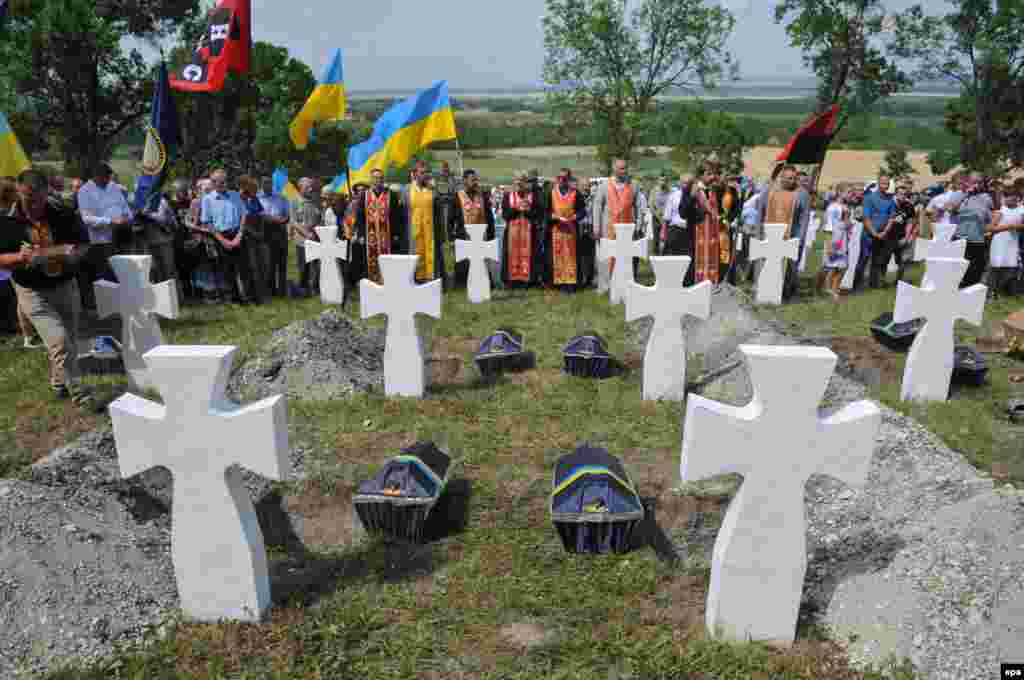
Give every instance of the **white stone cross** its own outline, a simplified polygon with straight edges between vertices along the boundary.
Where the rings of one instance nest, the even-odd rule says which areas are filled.
[[[150,285],[151,255],[119,255],[110,257],[110,264],[119,283],[100,280],[93,283],[98,316],[102,318],[113,315],[120,315],[122,319],[121,351],[126,373],[138,389],[150,389],[158,387],[150,378],[142,357],[148,351],[164,343],[156,314],[170,319],[177,318],[179,311],[178,289],[175,280],[165,281],[154,285]]]
[[[867,400],[854,403],[825,418],[819,418],[818,409],[838,357],[824,347],[739,346],[753,385],[753,400],[744,407],[728,406],[697,395],[689,395],[684,426],[681,472],[683,482],[729,473],[741,473],[743,482],[729,506],[715,542],[706,612],[706,626],[709,634],[739,641],[756,640],[781,644],[793,643],[806,568],[805,485],[811,474],[826,474],[853,486],[865,483],[882,414],[877,406]]]
[[[238,465],[275,480],[284,479],[288,469],[287,405],[280,395],[241,407],[227,400],[225,390],[236,346],[161,346],[143,355],[163,400],[163,405],[127,393],[109,406],[121,475],[126,478],[157,466],[166,467],[173,476],[173,494],[171,548],[181,606],[186,615],[205,622],[226,619],[256,622],[270,605],[270,587],[263,535]]]
[[[337,260],[349,260],[349,245],[347,241],[341,241],[337,240],[338,226],[322,226],[315,229],[320,242],[305,240],[306,263],[320,260],[320,293],[322,302],[326,304],[344,304],[344,282]]]
[[[691,264],[691,258],[680,256],[650,257],[651,265],[656,275],[656,284],[651,288],[631,281],[631,290],[626,299],[626,321],[633,321],[643,317],[654,316],[654,322],[646,346],[643,364],[642,395],[645,400],[661,399],[681,401],[685,398],[686,378],[686,344],[681,325],[684,316],[689,315],[706,320],[710,315],[712,283],[707,280],[688,288],[683,288],[683,279]]]
[[[917,318],[923,318],[927,321],[915,338],[907,357],[901,390],[901,400],[915,399],[944,402],[948,396],[954,361],[954,327],[956,319],[962,319],[974,325],[981,325],[988,287],[982,284],[976,284],[962,290],[958,287],[968,267],[968,261],[961,259],[932,259],[926,261],[927,270],[920,289],[901,281],[898,285],[893,321],[899,324]]]
[[[857,262],[859,261],[861,248],[861,240],[863,233],[863,225],[862,221],[854,221],[851,231],[847,251],[848,256],[847,261],[848,265],[841,281],[841,288],[844,290],[851,290],[855,279]]]
[[[633,280],[632,258],[637,257],[647,259],[649,239],[645,237],[637,240],[633,240],[636,224],[614,224],[616,235],[615,240],[602,238],[598,252],[599,266],[610,267],[610,259],[615,257],[615,266],[610,276],[610,303],[615,304],[623,302],[629,291],[629,285]]]
[[[441,318],[442,284],[439,279],[417,286],[414,277],[418,255],[380,255],[379,262],[384,284],[379,285],[367,279],[360,281],[360,311],[363,319],[382,314],[388,317],[384,360],[385,394],[390,395],[422,397],[426,387],[426,369],[424,348],[415,323],[415,315],[419,313]]]
[[[764,225],[766,240],[752,239],[750,246],[750,260],[755,261],[761,259],[765,260],[759,271],[756,289],[755,303],[777,305],[781,304],[784,279],[784,259],[797,260],[799,248],[799,238],[784,240],[783,235],[787,225],[770,223]]]
[[[498,261],[498,244],[496,240],[484,241],[487,224],[470,224],[465,226],[470,240],[459,239],[455,241],[456,262],[460,262],[468,259],[470,263],[467,285],[468,298],[471,303],[480,303],[491,299],[491,286],[485,260]]]
[[[953,232],[947,230],[947,232],[936,231],[934,239],[916,239],[913,257],[913,261],[926,261],[933,258],[938,259],[965,259],[967,241],[962,239],[954,241],[950,240]],[[928,267],[921,281],[921,287],[928,285]]]
[[[603,238],[596,243],[596,260],[595,264],[597,293],[605,293],[609,291],[611,287],[611,253],[606,253],[607,250],[606,243],[612,244],[615,242]]]
[[[802,273],[805,272],[810,251],[814,248],[821,222],[816,212],[809,219],[806,235],[804,241],[805,245],[801,254],[799,264],[798,271]]]

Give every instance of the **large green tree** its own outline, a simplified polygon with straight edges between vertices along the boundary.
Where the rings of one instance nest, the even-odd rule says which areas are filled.
[[[960,91],[960,97],[949,104],[946,120],[947,127],[961,138],[960,160],[971,168],[998,173],[1009,163],[1021,163],[1021,142],[1024,125],[1024,102],[1021,97],[1024,86],[1024,3],[1017,0],[946,0],[949,7],[945,14],[928,14],[919,3],[897,16],[897,30],[891,46],[892,53],[913,63],[915,75],[922,80],[942,81],[956,85]]]
[[[721,163],[723,172],[729,175],[737,175],[744,171],[744,151],[754,145],[754,138],[733,115],[719,111],[711,111],[700,104],[686,104],[681,106],[668,117],[662,130],[663,138],[673,140],[672,161],[694,172],[702,161],[712,159]]]
[[[631,158],[655,108],[657,97],[679,90],[716,87],[724,77],[734,76],[737,68],[725,46],[735,24],[732,14],[715,2],[699,0],[547,0],[543,26],[546,55],[542,76],[549,89],[548,102],[568,125],[597,126],[607,141],[598,148],[609,170],[613,157]]]
[[[911,80],[895,61],[886,55],[875,37],[885,32],[892,24],[886,20],[884,4],[879,0],[782,0],[774,6],[774,21],[784,25],[791,45],[803,51],[803,62],[817,76],[816,112],[821,113],[838,103],[842,108],[836,131],[841,130],[852,117],[872,112],[883,99],[911,87]]]
[[[138,49],[124,49],[125,38],[154,43],[171,34],[177,22],[197,12],[197,0],[133,0],[124,3],[111,0],[16,0],[3,35],[4,46],[0,50],[0,85],[14,84],[15,97],[12,105],[17,108],[16,124],[33,130],[34,139],[53,138],[59,146],[68,171],[79,173],[109,156],[117,139],[149,111],[154,69],[145,63]]]

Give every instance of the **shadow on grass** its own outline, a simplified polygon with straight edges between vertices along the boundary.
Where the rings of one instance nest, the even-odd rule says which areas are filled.
[[[657,497],[642,497],[641,501],[645,511],[644,517],[635,528],[631,537],[630,546],[631,550],[639,549],[650,546],[661,560],[668,564],[677,564],[681,559],[672,541],[657,521]]]
[[[417,544],[370,537],[355,551],[338,556],[323,554],[308,550],[296,532],[293,524],[283,506],[283,498],[275,491],[255,506],[266,544],[284,549],[286,556],[270,563],[270,578],[274,605],[281,605],[301,600],[304,606],[312,605],[349,584],[376,578],[381,583],[395,582],[432,573],[445,564],[448,558],[446,551],[436,549],[437,543],[462,533],[467,525],[472,485],[468,479],[454,479],[449,483],[428,517],[424,526],[424,543]]]

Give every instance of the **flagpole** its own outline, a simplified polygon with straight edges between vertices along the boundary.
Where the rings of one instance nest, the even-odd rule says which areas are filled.
[[[456,135],[455,142],[457,155],[457,159],[459,163],[459,173],[460,177],[464,176],[464,166],[462,153],[460,148],[459,141],[458,137]]]

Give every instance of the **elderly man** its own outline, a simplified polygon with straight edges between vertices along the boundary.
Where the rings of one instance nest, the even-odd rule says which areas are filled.
[[[117,253],[120,246],[128,241],[134,214],[123,193],[111,180],[113,173],[109,165],[102,163],[93,170],[91,179],[82,186],[77,195],[80,217],[88,231],[89,250],[87,260],[81,264],[87,273],[88,288],[85,294],[88,309],[95,309],[95,301],[92,292],[92,283],[99,279],[117,281],[109,265],[109,258]]]
[[[261,180],[261,189],[258,198],[263,208],[263,216],[265,224],[265,240],[269,253],[270,259],[267,275],[269,291],[272,296],[283,296],[287,294],[288,227],[290,219],[290,206],[285,196],[273,193],[273,179],[265,176]]]
[[[758,239],[764,239],[764,224],[785,224],[784,239],[801,238],[796,261],[786,261],[785,266],[786,270],[783,289],[783,300],[790,300],[796,295],[798,288],[798,264],[804,243],[802,239],[810,217],[810,195],[798,186],[797,171],[795,166],[787,164],[782,167],[779,176],[779,183],[777,187],[771,187],[759,194],[758,207],[759,229]],[[759,274],[761,262],[758,262],[756,269]]]
[[[243,217],[247,214],[239,192],[227,190],[227,176],[224,170],[220,169],[211,174],[213,190],[202,198],[199,223],[202,228],[215,239],[220,248],[219,257],[225,281],[233,302],[237,304],[248,304],[243,292],[247,293],[253,290],[252,274],[242,244],[244,233]]]
[[[593,199],[593,231],[595,242],[599,242],[601,238],[615,239],[614,224],[634,223],[639,231],[641,214],[640,193],[628,174],[627,162],[623,159],[615,159],[613,163],[613,177],[598,186]],[[614,271],[615,257],[610,259],[609,274]],[[635,277],[638,262],[636,257],[633,264]],[[637,238],[636,231],[633,238]]]
[[[47,178],[36,170],[27,170],[18,179],[19,200],[11,213],[0,215],[0,268],[10,269],[19,306],[26,314],[46,345],[49,357],[49,381],[55,397],[61,400],[70,397],[79,406],[92,406],[92,396],[77,381],[77,330],[79,322],[80,302],[74,263],[82,251],[81,236],[73,214],[48,201]]]
[[[299,286],[305,295],[316,295],[319,290],[319,266],[307,262],[305,255],[305,240],[314,241],[318,240],[314,227],[323,226],[323,214],[318,183],[314,178],[304,177],[299,180],[300,200],[291,207],[289,234],[292,241],[295,245],[296,261],[300,279]]]

